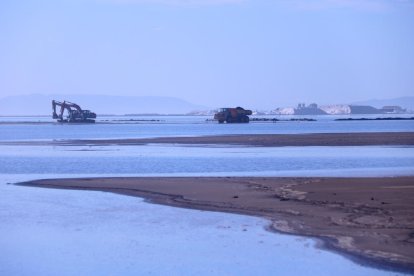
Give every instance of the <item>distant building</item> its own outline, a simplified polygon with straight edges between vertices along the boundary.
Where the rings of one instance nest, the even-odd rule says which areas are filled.
[[[407,113],[407,110],[399,106],[385,106],[380,109],[376,108],[372,106],[364,105],[355,105],[339,104],[318,106],[315,102],[306,106],[305,103],[299,103],[296,108],[289,107],[287,108],[278,108],[272,112],[272,114],[283,115],[342,115],[361,114],[359,115],[368,114],[400,114]]]
[[[327,113],[318,107],[316,103],[313,103],[307,106],[303,103],[299,103],[296,109],[294,109],[294,115],[327,115]]]
[[[391,114],[399,114],[406,113],[406,109],[401,108],[403,107],[397,106],[385,106],[381,108],[382,113]]]
[[[364,106],[354,105],[350,105],[351,113],[352,114],[381,114],[382,112],[381,110],[371,106]]]

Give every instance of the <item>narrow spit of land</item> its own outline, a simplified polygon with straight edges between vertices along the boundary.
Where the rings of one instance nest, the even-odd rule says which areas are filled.
[[[109,144],[122,145],[126,145],[147,144],[151,143],[158,144],[206,144],[204,145],[213,144],[218,145],[222,144],[231,145],[241,145],[269,147],[290,146],[355,146],[378,145],[414,145],[414,132],[389,132],[385,133],[328,133],[306,134],[264,134],[242,135],[209,136],[191,137],[170,137],[154,138],[136,139],[88,140],[68,141],[69,145],[72,141],[75,145],[90,144],[105,145]]]
[[[155,177],[124,178],[93,178],[37,180],[18,184],[38,187],[104,191],[146,198],[151,202],[173,206],[203,210],[230,212],[263,217],[272,220],[271,229],[287,233],[323,238],[326,247],[348,253],[361,259],[376,264],[399,268],[412,273],[414,268],[414,177],[378,178],[290,178],[256,177]]]
[[[109,145],[133,145],[156,144],[180,144],[203,145],[233,145],[256,146],[270,147],[293,146],[388,146],[410,146],[414,145],[414,132],[360,132],[358,133],[326,133],[304,134],[246,134],[210,136],[184,137],[137,138],[127,139],[93,139],[65,140],[43,141],[8,141],[0,142],[0,145],[71,145],[69,146],[96,145],[102,146]]]

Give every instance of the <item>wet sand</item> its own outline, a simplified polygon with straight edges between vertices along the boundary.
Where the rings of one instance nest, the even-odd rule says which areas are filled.
[[[109,145],[134,145],[157,144],[176,144],[199,145],[233,145],[256,146],[270,147],[293,146],[385,146],[414,145],[414,132],[362,132],[358,133],[326,133],[304,134],[270,134],[232,135],[210,136],[184,137],[137,138],[129,139],[93,139],[40,141],[8,141],[0,142],[0,145],[69,145],[67,146],[90,145],[102,146]]]
[[[270,229],[288,233],[321,238],[327,248],[351,254],[361,260],[372,262],[372,264],[394,267],[414,273],[414,177],[376,178],[285,178],[263,177],[121,177],[113,178],[49,179],[32,181],[18,184],[38,187],[104,191],[146,198],[150,202],[178,207],[252,215],[266,218],[272,221]]]
[[[157,138],[135,139],[92,140],[84,140],[72,141],[74,144],[103,145],[113,144],[118,145],[155,144],[191,144],[195,145],[199,144],[204,145],[214,144],[259,146],[269,147],[288,146],[355,146],[378,145],[414,145],[414,132],[403,132],[393,133],[329,133],[307,134],[265,134],[243,135],[210,136],[190,137],[167,137]]]

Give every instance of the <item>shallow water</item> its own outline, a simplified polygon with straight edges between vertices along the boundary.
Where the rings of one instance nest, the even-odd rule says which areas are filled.
[[[102,118],[99,120],[109,120],[109,122],[92,124],[63,124],[53,123],[52,119],[46,119],[52,123],[45,124],[0,124],[0,141],[23,140],[79,139],[127,138],[137,138],[177,136],[194,136],[240,134],[283,134],[306,133],[333,133],[356,132],[383,132],[414,131],[414,120],[404,121],[333,121],[341,116],[323,116],[315,117],[317,121],[311,122],[294,121],[266,122],[253,122],[249,124],[219,124],[215,122],[205,122],[212,117],[194,116],[156,116],[154,117],[127,117],[123,118],[115,117]],[[0,122],[23,122],[27,121],[36,122],[37,118],[27,118],[23,117],[13,118],[1,117]],[[280,117],[283,121],[292,118],[298,119],[302,116]],[[130,123],[130,120],[147,120]],[[154,122],[148,120],[161,120]],[[38,121],[45,120],[41,117]],[[115,120],[127,120],[121,122]]]
[[[6,182],[21,181],[39,177],[35,175],[1,175],[0,192],[2,196],[0,203],[0,275],[128,275],[147,274],[164,275],[168,274],[181,275],[253,275],[390,275],[390,272],[359,265],[340,255],[318,249],[315,240],[272,233],[265,230],[268,220],[239,215],[183,209],[145,203],[142,199],[108,193],[99,192],[46,189],[5,185]],[[55,175],[46,175],[51,179]]]
[[[45,178],[96,176],[332,176],[383,176],[414,175],[414,147],[280,147],[276,148],[250,147],[144,145],[140,146],[0,146],[0,275],[91,275],[182,274],[249,275],[253,274],[328,275],[396,275],[389,272],[361,266],[337,254],[317,249],[314,240],[265,232],[268,222],[262,219],[236,215],[180,209],[144,203],[141,199],[100,192],[41,189],[8,185],[20,181]],[[382,131],[414,131],[413,121],[386,121],[336,122],[329,116],[316,122],[253,123],[246,125],[222,125],[205,121],[206,117],[161,117],[158,122],[120,123],[107,123],[91,125],[29,124],[0,124],[0,141],[54,139],[185,136],[255,133],[296,133]],[[15,118],[15,121],[22,122],[25,118]]]
[[[141,146],[0,146],[0,174],[32,174],[36,173],[49,174],[100,174],[154,176],[178,175],[183,176],[318,176],[386,176],[411,175],[414,173],[414,147],[304,147],[207,147],[195,147],[160,145],[145,145]]]

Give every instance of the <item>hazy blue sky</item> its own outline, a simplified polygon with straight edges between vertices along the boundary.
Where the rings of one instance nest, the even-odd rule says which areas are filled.
[[[136,95],[176,96],[195,103],[213,107],[243,105],[247,107],[268,108],[294,104],[298,102],[343,103],[374,98],[388,98],[414,95],[414,0],[31,0],[29,0],[0,0],[0,97],[14,95],[38,93]]]

